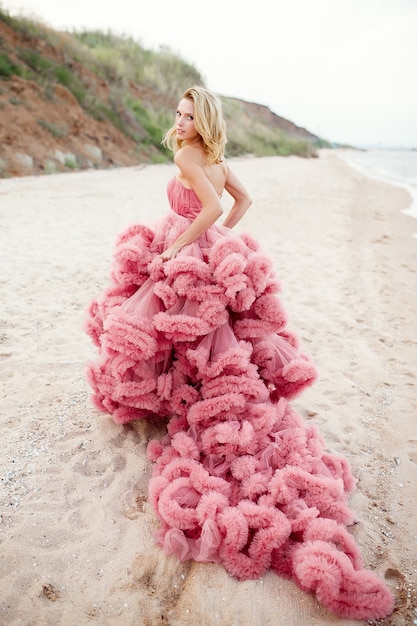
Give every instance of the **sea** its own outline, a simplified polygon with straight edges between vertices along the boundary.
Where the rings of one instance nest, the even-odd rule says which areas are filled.
[[[340,156],[352,167],[364,174],[372,178],[405,188],[409,193],[411,197],[410,204],[403,212],[417,219],[417,150],[344,150],[339,152]],[[412,236],[416,237],[417,233]]]

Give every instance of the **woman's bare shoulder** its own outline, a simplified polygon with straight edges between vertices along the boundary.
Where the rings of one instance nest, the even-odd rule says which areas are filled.
[[[179,149],[176,153],[174,157],[174,161],[176,164],[185,163],[185,164],[190,163],[197,164],[203,166],[205,161],[205,157],[204,152],[200,149],[194,146],[185,145]]]

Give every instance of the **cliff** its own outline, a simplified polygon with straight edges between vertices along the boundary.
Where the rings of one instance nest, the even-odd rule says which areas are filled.
[[[191,84],[204,84],[200,72],[165,49],[155,52],[148,51],[132,40],[98,32],[74,34],[59,32],[24,18],[15,18],[0,9],[0,177],[48,173],[78,169],[115,167],[168,161],[171,157],[160,144],[161,135],[171,124],[173,110],[182,91]],[[228,123],[228,157],[251,153],[259,156],[275,154],[298,154],[302,156],[314,156],[316,147],[322,144],[320,138],[274,113],[265,106],[232,98],[223,98],[225,116]]]

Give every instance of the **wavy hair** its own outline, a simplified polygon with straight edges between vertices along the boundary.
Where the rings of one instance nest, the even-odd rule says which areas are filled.
[[[206,152],[208,164],[218,163],[223,160],[225,146],[227,142],[226,131],[226,125],[223,115],[221,102],[218,97],[208,90],[199,86],[193,86],[185,91],[181,99],[185,98],[191,100],[194,106],[194,124],[196,130],[202,139],[205,152]],[[177,137],[175,124],[165,134],[162,140],[162,144],[168,147],[175,153],[187,143],[183,140],[181,140]]]

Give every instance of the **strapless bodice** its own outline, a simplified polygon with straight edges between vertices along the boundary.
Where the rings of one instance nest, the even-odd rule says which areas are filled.
[[[182,216],[193,218],[200,212],[202,205],[198,197],[193,189],[187,188],[174,176],[168,183],[167,188],[167,194],[171,209],[176,213]]]

